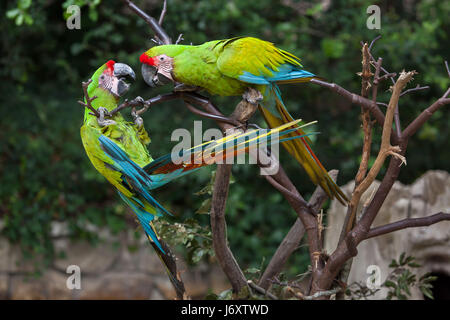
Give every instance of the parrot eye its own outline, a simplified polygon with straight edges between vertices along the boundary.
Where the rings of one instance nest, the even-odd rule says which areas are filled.
[[[104,80],[105,78],[104,74],[103,76],[102,74],[100,77],[101,80]]]
[[[160,57],[160,61],[164,61],[164,57]]]

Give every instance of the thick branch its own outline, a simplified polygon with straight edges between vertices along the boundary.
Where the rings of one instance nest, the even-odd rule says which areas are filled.
[[[246,279],[227,244],[227,237],[225,215],[226,200],[228,196],[229,185],[229,181],[231,173],[231,169],[232,165],[228,164],[217,165],[216,176],[214,184],[214,189],[212,197],[211,218],[211,227],[214,251],[218,261],[231,284],[234,292],[239,292],[247,283]]]
[[[399,230],[408,228],[429,226],[436,223],[443,221],[450,221],[450,214],[448,213],[439,212],[433,215],[427,217],[417,218],[410,218],[402,220],[392,223],[370,229],[366,237],[366,239],[372,238]]]
[[[288,259],[292,254],[295,249],[299,246],[300,242],[304,235],[305,231],[304,226],[299,217],[294,224],[279,246],[264,272],[259,282],[261,287],[265,289],[269,288],[271,283],[270,280],[277,276],[280,273]],[[313,211],[318,212],[327,198],[329,198],[320,186],[318,186],[309,200],[308,204],[312,209]],[[338,170],[332,170],[328,173],[332,179],[336,181],[338,173]]]
[[[365,180],[359,185],[360,191],[364,192],[372,183],[379,171],[387,155],[391,154],[395,155],[391,159],[386,173],[373,199],[362,217],[350,233],[346,234],[344,241],[340,242],[336,250],[330,256],[320,278],[317,281],[313,291],[323,291],[330,287],[338,273],[347,260],[351,258],[357,254],[356,247],[366,236],[385,199],[397,178],[400,171],[400,166],[404,161],[404,155],[408,142],[408,138],[401,138],[398,146],[394,147],[390,146],[390,139],[394,114],[400,94],[407,82],[411,80],[415,72],[403,72],[394,86],[393,91],[386,115],[385,123],[383,127],[382,140],[380,151],[375,162]]]
[[[392,123],[400,95],[401,92],[404,87],[412,78],[416,71],[412,71],[410,72],[402,72],[395,85],[394,86],[391,98],[389,103],[383,128],[380,150],[374,163],[367,176],[356,189],[354,192],[362,194],[372,184],[379,172],[387,156],[392,155],[399,158],[405,163],[405,159],[399,153],[401,150],[399,146],[391,146],[390,140],[392,128]]]
[[[239,292],[243,287],[247,285],[247,281],[243,273],[235,259],[228,245],[227,240],[225,214],[226,200],[228,196],[229,183],[232,165],[230,164],[218,164],[215,179],[212,198],[211,215],[211,229],[213,241],[213,245],[217,259],[232,286],[234,292]],[[257,108],[258,101],[251,103],[244,99],[237,105],[231,117],[240,123],[246,122],[253,114]],[[246,93],[250,96],[260,94],[255,89],[249,89]],[[222,128],[226,131],[233,128],[228,124],[221,123]],[[209,106],[212,109],[218,110],[211,105]]]
[[[361,160],[358,171],[355,177],[355,184],[351,200],[347,208],[347,213],[344,222],[339,241],[340,242],[344,239],[347,233],[354,227],[356,220],[356,212],[362,193],[355,192],[360,184],[364,181],[368,170],[371,151],[372,135],[372,123],[369,111],[361,108],[361,117],[364,137],[363,142],[363,147]],[[370,67],[370,52],[367,43],[364,43],[362,50],[362,70],[361,75],[362,79],[361,96],[368,98],[369,94],[369,89],[371,85],[371,77],[374,76],[372,92],[372,101],[376,103],[379,80],[379,77],[382,61],[380,57],[375,66],[375,74],[372,74]],[[346,282],[350,272],[352,263],[352,260],[348,260],[340,275],[340,282]],[[343,299],[343,294],[341,291],[336,298],[339,299]],[[378,38],[378,37],[371,42],[371,47]]]

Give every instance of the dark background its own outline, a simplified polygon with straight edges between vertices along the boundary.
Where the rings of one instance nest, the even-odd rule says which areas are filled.
[[[146,24],[119,1],[77,1],[25,0],[2,2],[0,8],[1,50],[0,55],[1,104],[0,129],[0,216],[3,221],[2,235],[21,245],[26,256],[37,263],[37,272],[63,253],[55,251],[51,240],[51,221],[66,221],[73,240],[101,241],[95,232],[90,232],[89,225],[106,226],[115,232],[128,228],[137,228],[134,219],[102,176],[96,172],[84,152],[79,134],[84,112],[76,101],[82,98],[81,81],[87,80],[98,67],[110,59],[129,64],[139,76],[128,97],[139,95],[147,98],[171,89],[152,90],[144,84],[140,75],[139,55],[154,44],[150,41],[152,33]],[[163,26],[174,40],[180,33],[184,33],[185,43],[201,44],[206,41],[243,35],[254,36],[270,41],[302,58],[304,68],[356,93],[360,92],[361,50],[360,41],[370,41],[379,34],[383,36],[373,48],[374,57],[383,56],[383,66],[392,72],[415,69],[419,72],[413,84],[429,85],[430,89],[405,96],[400,103],[401,120],[404,126],[442,94],[450,83],[443,63],[449,56],[450,2],[437,0],[371,1],[270,1],[168,0],[168,13]],[[229,243],[243,267],[258,267],[269,259],[296,217],[281,196],[259,175],[256,166],[240,165],[233,168],[235,182],[231,186],[227,212]],[[360,159],[362,140],[359,117],[359,107],[320,87],[306,84],[282,86],[285,102],[294,117],[308,121],[319,120],[314,128],[323,134],[314,137],[313,148],[327,169],[340,169],[339,183],[344,184],[354,178]],[[450,156],[448,141],[450,122],[448,108],[441,108],[410,143],[406,154],[408,165],[402,168],[400,179],[401,183],[411,183],[426,171],[433,169],[448,169]],[[156,198],[168,209],[178,215],[178,223],[193,217],[204,227],[208,228],[208,216],[194,213],[209,196],[195,194],[209,183],[212,168],[207,168],[173,183],[156,192]],[[154,157],[168,153],[176,142],[170,142],[171,132],[177,128],[193,129],[193,120],[200,120],[185,109],[180,101],[153,106],[143,117],[152,140],[149,149]],[[305,198],[313,192],[314,186],[300,167],[282,150],[281,158],[287,172]],[[71,4],[81,5],[81,30],[67,30],[64,10]],[[375,3],[381,7],[381,30],[368,30],[366,7]],[[307,265],[307,255],[297,253],[289,262],[289,272],[293,274],[303,272]],[[212,98],[224,113],[230,113],[240,98]],[[162,1],[135,1],[147,12],[158,18]],[[389,83],[385,83],[379,93],[379,100],[387,103]],[[380,129],[375,130],[373,155],[377,151]],[[203,128],[216,127],[213,122],[203,120]],[[196,251],[198,259],[208,255],[206,251]],[[261,115],[257,115],[253,120],[262,125]]]

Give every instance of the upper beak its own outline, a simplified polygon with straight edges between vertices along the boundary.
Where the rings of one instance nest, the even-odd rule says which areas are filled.
[[[118,96],[122,96],[129,90],[130,84],[129,84],[124,80],[129,80],[133,81],[137,78],[136,77],[135,73],[131,67],[125,64],[121,63],[115,63],[114,66],[114,75],[118,80],[117,90],[117,94]]]
[[[145,82],[151,87],[162,86],[173,82],[173,80],[168,78],[164,75],[158,72],[158,70],[156,67],[148,65],[149,64],[143,64],[141,70],[142,75]]]

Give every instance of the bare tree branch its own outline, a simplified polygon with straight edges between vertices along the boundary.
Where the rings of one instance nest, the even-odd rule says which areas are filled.
[[[226,200],[228,196],[229,184],[232,164],[218,164],[215,178],[210,216],[213,245],[217,259],[227,277],[230,282],[235,293],[239,292],[243,287],[247,285],[247,281],[243,273],[235,259],[228,245],[227,240],[225,214]],[[244,99],[237,105],[232,115],[234,119],[241,123],[247,122],[256,110],[259,100],[254,103]],[[249,89],[250,94],[260,93],[253,89]],[[222,122],[223,129],[227,129]]]
[[[409,93],[418,91],[423,90],[429,89],[431,87],[427,86],[422,86],[422,87],[418,84],[415,88],[411,88],[404,91],[400,94],[400,97]]]
[[[86,103],[82,101],[78,101],[78,103],[92,111],[93,115],[94,115],[97,117],[101,116],[100,115],[98,111],[92,106],[91,102],[97,98],[97,96],[89,97],[89,95],[87,91],[87,89],[89,85],[92,81],[92,79],[90,79],[86,82],[82,82],[83,93],[86,101]]]
[[[356,211],[362,195],[357,189],[364,180],[366,176],[369,165],[371,151],[372,137],[372,123],[369,111],[361,108],[361,117],[364,137],[363,140],[363,147],[360,165],[355,178],[355,184],[351,199],[347,208],[347,212],[341,232],[339,242],[343,241],[347,233],[354,227],[356,220]],[[364,43],[362,49],[361,96],[368,98],[369,94],[369,89],[371,85],[371,79],[374,75],[374,79],[372,87],[372,101],[375,102],[377,96],[380,70],[382,65],[382,60],[380,57],[375,65],[375,75],[370,70],[370,51],[367,43]],[[340,274],[340,282],[346,282],[349,275],[352,263],[352,259],[350,259],[345,264]],[[342,292],[337,295],[337,299],[342,299],[344,296]],[[372,41],[371,46],[373,45],[375,41],[381,37],[381,35]]]
[[[216,257],[222,269],[230,282],[235,293],[239,292],[247,283],[246,279],[243,273],[235,259],[227,243],[227,239],[225,215],[225,210],[226,200],[228,196],[229,185],[229,181],[231,173],[231,169],[232,165],[228,164],[217,165],[215,182],[214,183],[214,189],[212,197],[212,203],[210,215],[211,223],[211,229],[213,241],[213,245]]]
[[[125,2],[128,7],[143,19],[146,21],[146,22],[154,32],[157,37],[161,40],[162,44],[170,44],[172,43],[171,39],[165,31],[158,22],[154,18],[150,16],[134,4],[132,1],[128,0],[121,0]]]
[[[260,287],[250,280],[247,281],[247,282],[250,288],[251,288],[257,292],[266,296],[273,300],[278,300],[278,298],[274,295],[265,289],[261,287]]]
[[[335,92],[348,100],[352,103],[358,104],[366,110],[369,110],[374,117],[381,126],[385,125],[384,124],[384,115],[382,111],[378,107],[376,103],[368,99],[356,94],[349,91],[334,83],[330,83],[320,80],[316,79],[312,79],[310,82],[329,89]]]
[[[410,218],[402,220],[381,226],[370,229],[366,237],[366,239],[372,238],[399,230],[402,230],[408,228],[429,226],[436,223],[443,221],[450,221],[450,213],[446,213],[440,212],[433,215],[425,217],[419,218]]]
[[[164,0],[163,9],[162,9],[158,23],[161,27],[162,26],[167,10],[167,0]]]
[[[413,120],[403,132],[403,137],[408,138],[415,134],[432,115],[438,110],[442,107],[450,103],[450,98],[447,97],[450,95],[450,88],[448,88],[441,98],[436,101],[430,106],[421,113],[417,118]],[[445,61],[445,66],[450,79],[450,73],[448,63],[449,62]]]
[[[280,273],[288,259],[299,245],[302,238],[305,232],[305,229],[299,217],[297,218],[294,224],[279,246],[268,265],[259,281],[260,286],[265,289],[269,288],[270,284],[270,280],[277,276]],[[327,198],[329,198],[320,186],[318,186],[311,197],[308,203],[311,208],[316,212],[318,212]],[[336,181],[339,170],[332,170],[328,172],[332,179]]]

